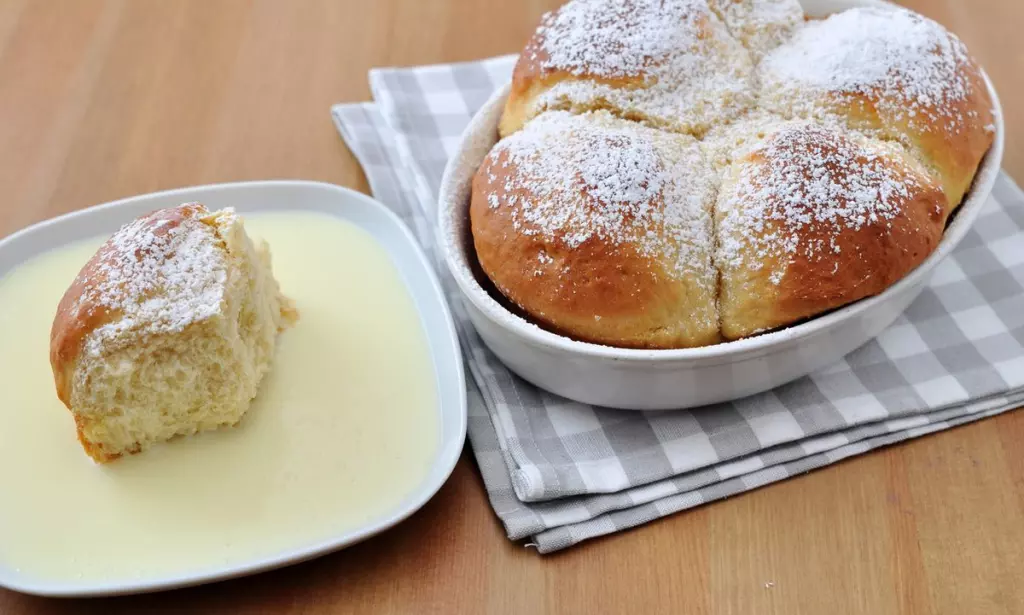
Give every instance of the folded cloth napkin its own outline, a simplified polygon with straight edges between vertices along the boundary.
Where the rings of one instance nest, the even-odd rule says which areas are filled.
[[[543,554],[595,537],[629,528],[663,516],[791,477],[866,451],[1001,413],[1024,404],[1024,195],[1005,174],[999,178],[990,201],[954,255],[938,267],[929,288],[889,330],[839,363],[795,382],[754,397],[697,409],[648,413],[591,407],[551,395],[516,377],[485,348],[468,321],[460,299],[434,247],[437,196],[442,173],[472,115],[511,74],[514,56],[468,63],[372,70],[369,77],[375,103],[339,104],[332,109],[338,130],[364,169],[374,196],[395,210],[416,233],[424,248],[433,256],[452,303],[469,373],[469,438],[493,507],[512,540],[526,539]]]

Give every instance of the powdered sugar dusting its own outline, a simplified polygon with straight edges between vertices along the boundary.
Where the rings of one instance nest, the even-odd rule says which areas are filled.
[[[813,262],[834,259],[841,249],[836,239],[846,231],[860,229],[866,225],[886,224],[900,216],[912,191],[922,186],[908,167],[882,150],[857,143],[830,128],[808,123],[796,123],[783,127],[749,152],[752,158],[762,162],[743,165],[733,186],[719,202],[719,232],[718,261],[722,267],[759,270],[769,261],[791,262],[797,256]],[[781,272],[773,271],[772,281],[779,284]]]
[[[797,0],[708,0],[709,6],[727,26],[732,36],[737,39],[757,58],[785,42],[804,21],[804,14],[801,6]]]
[[[227,276],[227,266],[222,247],[212,227],[200,218],[209,212],[200,205],[184,205],[138,219],[124,226],[100,249],[94,275],[87,283],[78,303],[103,307],[117,315],[112,321],[96,329],[86,340],[85,352],[96,355],[107,342],[127,333],[147,334],[180,331],[190,324],[209,318],[219,311],[224,295]]]
[[[879,112],[895,121],[904,121],[917,130],[928,131],[937,127],[955,133],[960,131],[966,119],[958,110],[957,104],[969,98],[974,87],[968,78],[970,59],[966,48],[960,40],[933,21],[904,9],[854,8],[831,16],[823,21],[809,24],[798,32],[790,43],[780,47],[766,57],[761,64],[766,93],[778,95],[799,115],[821,116],[829,113],[828,97],[839,104],[862,96],[875,101]]]
[[[548,57],[542,64],[545,68],[566,70],[574,74],[610,78],[640,76],[653,65],[667,61],[676,49],[690,47],[697,34],[697,18],[706,14],[706,5],[700,0],[678,0],[666,2],[659,0],[572,0],[557,10],[544,15],[537,32],[542,41],[541,47]]]
[[[632,244],[640,254],[667,262],[670,275],[695,275],[699,282],[711,280],[711,230],[710,205],[714,192],[708,169],[695,140],[685,136],[662,133],[631,122],[617,120],[603,112],[580,115],[558,111],[545,113],[496,146],[485,164],[516,168],[500,187],[486,196],[490,208],[508,208],[516,232],[526,236],[537,235],[575,249],[592,239],[615,245]],[[548,257],[542,254],[537,257],[543,265]],[[493,180],[494,168],[485,168]]]
[[[538,98],[540,109],[582,106],[610,107],[620,114],[684,132],[700,132],[710,123],[734,116],[753,103],[752,77],[753,69],[748,53],[732,38],[704,0],[572,0],[559,9],[544,16],[534,41],[524,52],[528,59],[539,63],[542,69],[565,71],[581,79],[560,81]],[[598,80],[638,79],[636,86],[619,84],[613,86]]]

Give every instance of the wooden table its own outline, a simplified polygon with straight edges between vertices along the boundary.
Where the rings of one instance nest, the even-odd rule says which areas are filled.
[[[0,591],[0,613],[136,613],[156,610],[241,613],[444,612],[603,612],[882,614],[886,612],[1024,614],[1024,412],[1017,412],[863,456],[811,474],[546,557],[507,540],[487,503],[479,475],[468,452],[438,496],[408,522],[368,543],[306,564],[241,580],[149,596],[87,601],[47,600]],[[364,177],[330,123],[330,103],[369,99],[366,71],[373,66],[465,60],[518,50],[542,12],[559,0],[246,1],[242,0],[0,0],[0,236],[47,217],[124,196],[201,183],[268,178],[307,178],[367,189]],[[1010,131],[1004,167],[1024,179],[1024,46],[1021,42],[1024,4],[1016,0],[913,0],[905,3],[943,22],[966,40],[1000,88]]]

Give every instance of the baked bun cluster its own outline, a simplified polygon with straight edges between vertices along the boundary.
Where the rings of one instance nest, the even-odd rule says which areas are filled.
[[[470,209],[471,230],[479,264],[496,289],[526,317],[551,330],[579,340],[620,347],[681,349],[738,339],[789,325],[885,290],[922,262],[937,246],[949,218],[963,198],[994,138],[993,106],[979,68],[956,37],[931,20],[898,8],[854,8],[820,20],[805,19],[797,0],[573,0],[546,16],[519,58],[499,129],[500,138],[474,176]]]
[[[269,249],[265,243],[254,243],[246,233],[241,219],[230,209],[213,212],[194,202],[148,214],[124,226],[106,242],[80,272],[60,302],[51,333],[50,357],[59,399],[72,411],[81,444],[91,458],[102,463],[142,451],[158,442],[238,423],[257,393],[262,377],[269,371],[279,332],[294,322],[298,315],[290,300],[282,295],[272,273]]]

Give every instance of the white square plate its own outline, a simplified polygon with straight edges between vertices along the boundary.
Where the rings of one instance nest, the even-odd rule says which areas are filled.
[[[342,533],[322,542],[227,567],[208,569],[201,573],[113,582],[71,584],[24,578],[15,568],[0,566],[0,586],[27,593],[51,596],[88,596],[121,594],[168,589],[246,575],[307,560],[364,540],[401,522],[423,506],[447,480],[463,448],[467,420],[465,384],[459,347],[452,319],[435,272],[408,229],[389,209],[361,193],[329,184],[301,181],[261,181],[193,187],[133,197],[79,211],[34,225],[0,240],[0,278],[24,261],[49,250],[74,241],[113,233],[122,225],[143,214],[190,201],[200,201],[212,209],[235,207],[241,214],[280,211],[313,211],[335,216],[365,230],[386,250],[418,309],[434,369],[440,419],[440,441],[430,469],[424,481],[393,510],[353,530]]]

